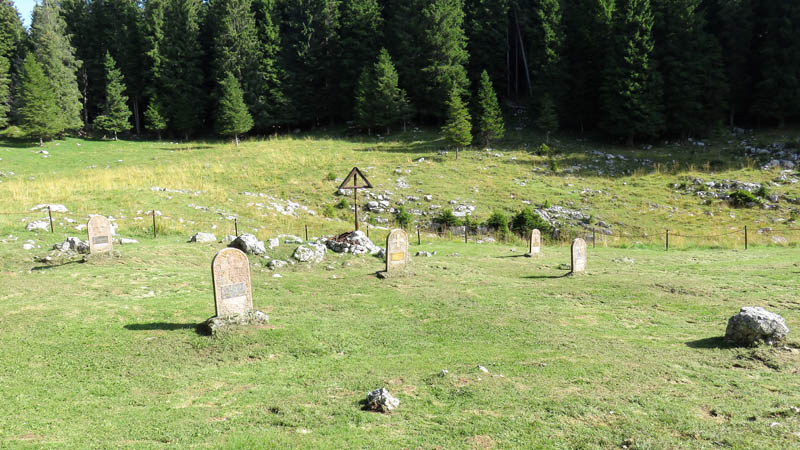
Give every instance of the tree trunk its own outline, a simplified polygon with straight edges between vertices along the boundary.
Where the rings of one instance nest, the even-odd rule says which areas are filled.
[[[141,131],[140,130],[140,124],[139,111],[138,98],[134,98],[133,101],[133,105],[134,113],[133,111],[135,125],[136,135],[139,136]]]
[[[732,108],[729,113],[729,125],[732,129],[735,125],[735,109]]]
[[[44,138],[40,137],[39,142],[40,147],[43,147],[43,139]]]
[[[235,146],[238,147],[239,143],[239,141],[238,134],[233,135],[235,136]]]
[[[626,141],[626,145],[629,147],[633,147],[634,145],[634,136],[633,134],[629,134],[627,137]]]
[[[114,141],[117,141],[118,140],[117,135],[117,131],[114,131]]]

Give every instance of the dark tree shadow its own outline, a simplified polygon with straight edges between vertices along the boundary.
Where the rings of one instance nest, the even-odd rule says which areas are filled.
[[[151,323],[129,324],[124,326],[125,329],[136,331],[143,331],[154,330],[171,331],[187,329],[194,329],[198,334],[205,335],[207,334],[202,328],[201,324],[193,323],[175,323],[155,322]]]
[[[726,342],[722,336],[708,338],[686,342],[686,345],[691,348],[706,349],[719,348],[717,349],[732,348],[736,347],[736,345]]]
[[[159,150],[166,151],[183,152],[212,149],[214,147],[207,145],[200,145],[196,146],[192,146],[189,148],[171,147],[173,148],[167,147],[163,147],[157,149]]]
[[[513,255],[499,256],[495,258],[517,258],[526,257],[526,255],[524,254],[520,254],[518,255]]]
[[[528,279],[555,279],[564,278],[569,276],[573,273],[571,272],[567,272],[567,273],[560,275],[535,275],[525,276],[521,278]]]
[[[30,269],[33,271],[39,271],[52,269],[72,264],[82,264],[87,261],[80,259],[78,260],[74,260],[58,264],[47,265],[37,266]]]

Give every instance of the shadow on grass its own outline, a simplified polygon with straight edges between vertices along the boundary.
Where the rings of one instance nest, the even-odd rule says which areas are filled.
[[[59,264],[45,265],[33,267],[31,270],[34,271],[40,271],[52,269],[72,264],[81,264],[85,263],[85,260],[81,259],[79,260],[75,260],[62,263]]]
[[[129,324],[124,326],[125,329],[136,331],[143,331],[154,330],[171,331],[187,329],[194,329],[198,334],[205,335],[208,333],[203,332],[202,327],[196,323],[175,323],[155,322],[151,323]]]
[[[691,348],[706,349],[718,348],[719,349],[736,347],[736,346],[725,341],[723,336],[714,337],[708,338],[692,341],[687,342],[686,345]]]
[[[167,151],[183,152],[199,150],[206,150],[215,148],[209,145],[202,145],[194,146],[190,145],[188,148],[174,147],[164,147],[158,148],[158,150]]]
[[[521,254],[519,255],[513,255],[499,256],[495,258],[523,258],[527,256],[525,254]]]
[[[567,272],[567,273],[560,275],[535,275],[525,276],[521,278],[528,279],[555,279],[564,278],[570,276],[572,272]]]

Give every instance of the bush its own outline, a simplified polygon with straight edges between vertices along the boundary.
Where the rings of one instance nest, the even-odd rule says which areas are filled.
[[[504,214],[500,212],[495,211],[487,220],[485,224],[489,229],[495,230],[498,234],[498,238],[502,239],[506,238],[509,232],[509,221],[508,217]]]
[[[329,172],[327,176],[327,180],[330,181],[334,181],[336,180],[336,176],[333,172]]]
[[[350,209],[350,207],[349,202],[347,198],[342,198],[334,207],[337,209]]]
[[[333,206],[329,205],[325,205],[322,212],[324,216],[324,217],[331,218],[335,217],[336,216],[336,212]]]
[[[553,172],[557,172],[559,169],[558,164],[556,160],[552,158],[550,158],[549,161],[549,170]]]
[[[413,219],[413,215],[407,212],[403,206],[396,212],[396,220],[399,226],[404,229],[412,223]]]
[[[763,183],[755,193],[754,193],[756,197],[765,198],[769,196],[770,194],[768,189]]]
[[[752,194],[748,191],[744,190],[738,190],[728,194],[729,198],[728,202],[731,206],[736,207],[746,207],[750,204],[756,204],[760,203],[759,199]]]
[[[536,154],[540,156],[546,156],[550,155],[552,150],[551,149],[546,143],[542,143],[535,151]]]
[[[444,209],[434,220],[435,223],[448,227],[453,226],[457,226],[461,224],[461,221],[453,214],[452,210],[448,209]]]
[[[539,229],[543,235],[549,235],[552,231],[552,226],[537,214],[530,208],[525,208],[518,213],[513,217],[511,225],[514,232],[524,235],[527,235],[532,229]]]
[[[542,207],[544,208],[542,209],[548,209],[552,206],[551,205],[548,199],[546,199]]]

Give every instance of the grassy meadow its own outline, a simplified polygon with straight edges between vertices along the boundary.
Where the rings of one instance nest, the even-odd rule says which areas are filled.
[[[566,137],[549,145],[559,151],[553,158],[533,154],[540,141],[529,135],[513,135],[501,146],[439,155],[441,143],[426,133],[408,133],[392,139],[338,138],[320,134],[245,141],[238,148],[223,142],[96,141],[68,139],[39,146],[0,140],[0,171],[12,176],[0,177],[0,370],[0,448],[58,448],[699,448],[771,449],[800,447],[800,340],[795,335],[800,319],[800,233],[781,231],[791,244],[775,246],[768,233],[752,232],[747,252],[739,234],[717,238],[670,238],[675,251],[664,252],[660,233],[666,228],[689,235],[722,234],[748,227],[792,228],[791,205],[781,201],[779,210],[737,209],[676,192],[669,185],[693,179],[768,182],[778,175],[739,155],[739,140],[723,136],[705,147],[668,145],[648,151],[600,145]],[[264,239],[283,233],[320,235],[352,230],[350,212],[336,209],[333,217],[324,217],[338,183],[355,164],[365,172],[378,192],[391,191],[396,197],[434,195],[430,203],[447,207],[451,199],[475,205],[477,218],[544,202],[583,210],[612,225],[615,233],[652,234],[653,238],[608,238],[589,250],[588,273],[568,277],[569,247],[548,241],[540,258],[523,258],[524,242],[467,243],[423,233],[421,246],[413,238],[411,250],[437,251],[433,258],[412,257],[412,277],[380,280],[373,275],[384,266],[380,259],[328,253],[320,265],[298,264],[272,272],[263,258],[251,257],[254,306],[270,315],[270,325],[213,338],[199,334],[195,327],[214,313],[209,262],[224,243],[190,244],[185,241],[198,230],[232,235],[232,217],[238,217],[240,228]],[[121,236],[139,239],[139,244],[119,246],[121,257],[47,266],[36,261],[65,236],[86,236],[76,228],[90,212],[114,216]],[[727,319],[745,305],[761,306],[783,315],[792,331],[785,347],[733,348],[722,341]],[[361,410],[367,391],[384,386],[401,401],[400,408],[389,415]],[[64,204],[70,212],[54,214],[56,233],[26,232],[24,224],[47,215],[29,210],[39,203]],[[771,186],[773,193],[800,198],[800,184]],[[626,155],[612,170],[591,151]],[[281,245],[268,255],[286,260],[295,246]],[[149,210],[158,210],[158,238],[153,240]],[[289,200],[303,206],[290,215],[279,213]],[[786,136],[759,135],[768,144]],[[372,228],[373,237],[380,242],[386,231]],[[21,249],[28,239],[41,248]],[[399,177],[412,187],[397,188]]]

